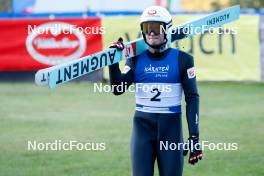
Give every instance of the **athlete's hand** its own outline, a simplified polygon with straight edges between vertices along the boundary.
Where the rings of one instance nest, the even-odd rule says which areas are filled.
[[[117,42],[112,43],[110,47],[111,48],[115,48],[120,51],[122,51],[124,48],[123,39],[120,37]]]
[[[186,142],[183,150],[183,154],[185,157],[190,149],[189,159],[188,162],[193,165],[197,163],[200,159],[201,160],[203,155],[200,143],[199,142],[199,137],[195,136],[190,136],[192,137],[189,137],[187,144]]]

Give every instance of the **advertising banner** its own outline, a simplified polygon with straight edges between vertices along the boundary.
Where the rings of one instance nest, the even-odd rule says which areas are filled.
[[[100,51],[102,48],[102,35],[105,31],[101,25],[101,18],[86,18],[88,19],[80,18],[66,18],[64,19],[9,19],[0,19],[0,26],[1,30],[0,37],[0,71],[25,71],[36,70],[59,64],[91,54]]]

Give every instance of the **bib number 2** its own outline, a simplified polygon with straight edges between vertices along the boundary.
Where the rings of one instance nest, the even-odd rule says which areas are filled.
[[[155,93],[156,92],[155,96],[154,94],[154,97],[151,98],[150,101],[161,101],[161,99],[157,97],[159,97],[161,93],[161,91],[160,93],[158,88],[153,88],[155,89],[152,89],[151,93]]]

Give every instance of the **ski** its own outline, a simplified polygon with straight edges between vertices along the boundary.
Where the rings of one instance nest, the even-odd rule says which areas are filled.
[[[99,69],[113,64],[121,61],[122,60],[131,58],[140,54],[148,48],[143,39],[144,38],[140,38],[131,42],[125,43],[125,48],[123,51],[119,51],[116,49],[107,49],[103,51],[75,60],[62,64],[58,65],[45,69],[40,70],[36,73],[35,77],[35,81],[37,85],[43,86],[48,84],[49,88],[54,88],[58,85],[62,84]],[[213,28],[218,27],[231,22],[239,19],[240,13],[240,6],[236,5],[226,9],[212,13],[203,17],[183,24],[172,28],[169,32],[168,39],[170,43],[199,34],[206,32]]]

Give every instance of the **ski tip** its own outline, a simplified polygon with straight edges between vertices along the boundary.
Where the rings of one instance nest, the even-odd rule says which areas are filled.
[[[240,17],[240,5],[233,5],[235,6],[231,6],[222,10],[219,11],[221,12],[225,12],[223,11],[227,12],[230,12],[232,17],[232,20],[230,21],[234,21],[239,19]]]
[[[240,17],[240,5],[235,5],[231,7],[231,9],[232,7],[235,12],[236,10],[237,18],[235,19],[239,19]]]
[[[41,71],[36,72],[35,77],[35,84],[38,86],[44,86],[48,84],[48,73],[46,72],[44,72],[40,70]]]
[[[232,6],[228,9],[231,9],[235,11],[236,11],[237,14],[240,15],[240,5],[239,4],[237,5]]]

